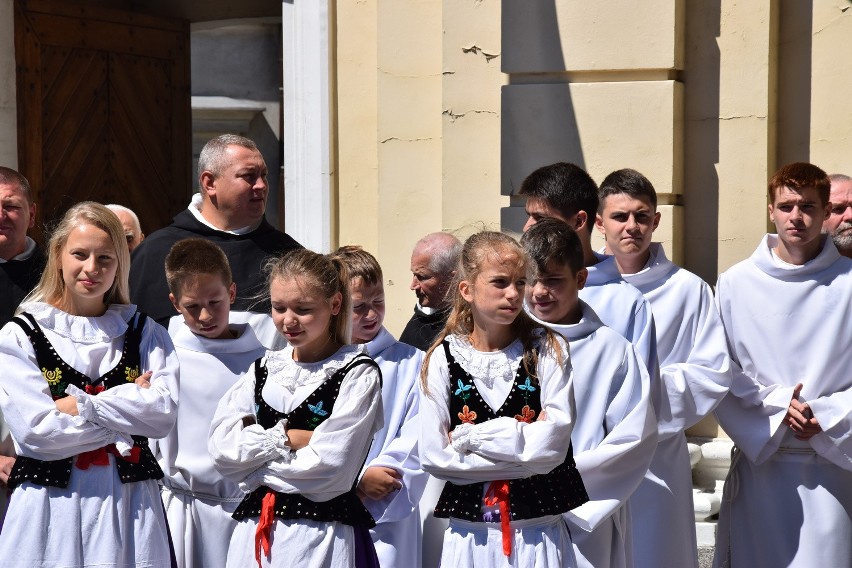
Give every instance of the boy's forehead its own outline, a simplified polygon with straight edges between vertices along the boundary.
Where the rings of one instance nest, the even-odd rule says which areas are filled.
[[[634,209],[645,208],[654,212],[655,208],[648,196],[636,196],[625,193],[614,193],[604,197],[601,203],[601,208],[604,212],[608,209],[624,209],[629,208]]]
[[[812,186],[808,186],[796,189],[785,185],[777,188],[774,194],[774,204],[777,205],[789,203],[816,203],[823,204],[818,190]]]
[[[574,272],[568,263],[563,263],[555,259],[551,259],[544,267],[539,269],[538,276],[539,278],[554,277],[574,276]]]
[[[537,215],[541,217],[553,218],[567,223],[568,221],[559,209],[558,209],[545,199],[535,197],[531,197],[527,199],[525,206],[525,212],[529,215]]]
[[[221,274],[215,273],[197,273],[185,278],[179,288],[180,295],[191,295],[193,296],[205,293],[209,293],[213,290],[218,290],[220,288],[228,288],[231,284],[225,282]]]
[[[379,293],[383,292],[383,283],[380,279],[373,283],[367,283],[364,278],[360,276],[357,276],[350,279],[350,294],[359,293],[359,294],[368,292]]]

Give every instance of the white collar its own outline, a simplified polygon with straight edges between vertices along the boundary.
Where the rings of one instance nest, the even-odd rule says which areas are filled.
[[[33,316],[37,323],[42,327],[78,343],[91,344],[110,341],[124,335],[127,329],[127,323],[136,311],[136,306],[132,304],[110,304],[103,315],[92,317],[71,315],[49,304],[41,302],[30,302],[20,306],[21,312],[25,311]]]
[[[27,236],[26,239],[26,247],[23,252],[17,255],[10,260],[22,261],[30,258],[36,250],[37,246],[34,240]],[[0,258],[0,263],[8,262],[7,260]]]
[[[293,347],[289,345],[280,351],[267,351],[265,363],[268,371],[268,379],[285,388],[292,394],[299,387],[311,384],[319,384],[324,382],[346,365],[357,355],[365,352],[364,345],[350,344],[342,347],[330,357],[321,361],[309,363],[294,361],[292,357]]]
[[[233,230],[224,230],[210,223],[201,213],[201,207],[203,200],[200,192],[194,194],[187,209],[199,222],[217,231],[238,235],[246,234],[258,228],[262,221],[248,226]]]
[[[489,389],[493,386],[495,379],[499,378],[506,382],[513,381],[523,354],[523,346],[519,339],[514,341],[504,349],[492,352],[484,352],[476,350],[472,345],[467,337],[456,335],[448,335],[450,352],[462,368],[472,376],[482,381]]]

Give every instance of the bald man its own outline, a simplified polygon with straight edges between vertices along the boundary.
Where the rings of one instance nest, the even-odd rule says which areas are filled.
[[[109,204],[105,206],[113,211],[120,220],[125,232],[129,250],[131,252],[144,240],[145,236],[141,229],[141,226],[138,217],[135,212],[125,206],[114,204]]]
[[[426,351],[445,325],[450,309],[447,291],[454,277],[462,246],[459,240],[452,235],[442,232],[435,232],[427,235],[417,242],[411,255],[411,271],[413,275],[410,289],[414,291],[418,300],[412,316],[400,337],[400,341]]]

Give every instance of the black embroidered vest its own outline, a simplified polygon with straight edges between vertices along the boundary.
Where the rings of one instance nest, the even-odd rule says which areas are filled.
[[[245,497],[232,515],[237,520],[260,516],[263,498],[272,491],[275,495],[274,513],[278,519],[304,519],[323,522],[339,522],[347,525],[373,527],[376,523],[357,495],[354,484],[349,491],[328,501],[322,502],[313,501],[299,494],[289,494],[274,492],[263,485]],[[261,394],[269,373],[259,358],[255,363],[255,400],[258,425],[270,428],[286,417],[289,428],[313,430],[330,416],[342,382],[349,371],[358,365],[367,364],[379,367],[371,358],[365,355],[358,355],[346,365],[337,371],[288,414],[277,411],[266,403]]]
[[[462,368],[450,353],[449,344],[446,340],[443,345],[449,367],[450,387],[450,432],[461,423],[479,423],[502,416],[508,416],[529,423],[535,421],[541,411],[540,390],[538,383],[531,380],[523,365],[519,365],[512,388],[501,408],[495,413],[482,398],[471,375]],[[529,519],[563,513],[588,501],[589,497],[574,462],[571,445],[564,462],[548,473],[509,481],[509,499],[511,520]],[[458,485],[447,482],[435,509],[435,517],[452,517],[480,523],[484,520],[481,508],[485,483]]]
[[[146,318],[144,314],[137,312],[128,323],[128,328],[125,334],[122,355],[117,365],[94,382],[60,358],[40,327],[29,313],[11,319],[25,331],[34,348],[38,364],[55,400],[66,397],[65,390],[70,383],[91,394],[133,381],[140,375],[141,360],[139,351],[142,332]],[[10,474],[8,486],[13,489],[26,480],[38,485],[66,488],[70,480],[73,458],[45,461],[19,455]],[[135,464],[116,456],[115,461],[120,481],[126,483],[162,478],[163,474],[149,447],[147,437],[133,436],[134,446],[139,448],[139,461]]]

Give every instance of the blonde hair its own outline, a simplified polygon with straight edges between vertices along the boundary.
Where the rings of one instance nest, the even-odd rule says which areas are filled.
[[[116,215],[102,204],[87,201],[76,204],[68,210],[52,232],[47,245],[47,259],[44,271],[37,285],[21,304],[29,302],[42,302],[57,305],[61,302],[65,293],[65,285],[60,268],[62,252],[72,230],[83,225],[91,225],[106,232],[116,252],[117,268],[113,283],[102,299],[105,305],[130,303],[128,279],[130,263],[130,257],[124,229]],[[21,311],[19,306],[17,313]]]
[[[464,242],[454,281],[449,293],[452,294],[452,308],[444,328],[427,351],[421,370],[421,381],[424,392],[428,393],[427,375],[429,361],[434,350],[451,334],[467,336],[475,330],[471,304],[459,293],[459,284],[464,281],[473,283],[488,262],[494,260],[505,263],[515,260],[518,268],[526,270],[528,262],[527,256],[519,244],[511,237],[502,233],[490,231],[484,231],[472,235]],[[535,349],[539,342],[540,333],[544,333],[547,345],[554,352],[559,364],[563,364],[561,347],[555,334],[535,321],[522,309],[511,325],[515,335],[523,345],[522,365],[532,379],[537,380],[538,353]]]
[[[351,343],[351,299],[349,293],[349,277],[346,265],[341,258],[321,254],[305,249],[298,249],[269,260],[264,267],[268,276],[267,285],[268,290],[274,280],[287,280],[300,279],[329,301],[338,291],[341,295],[341,306],[338,314],[330,316],[329,329],[332,339],[342,345]]]

